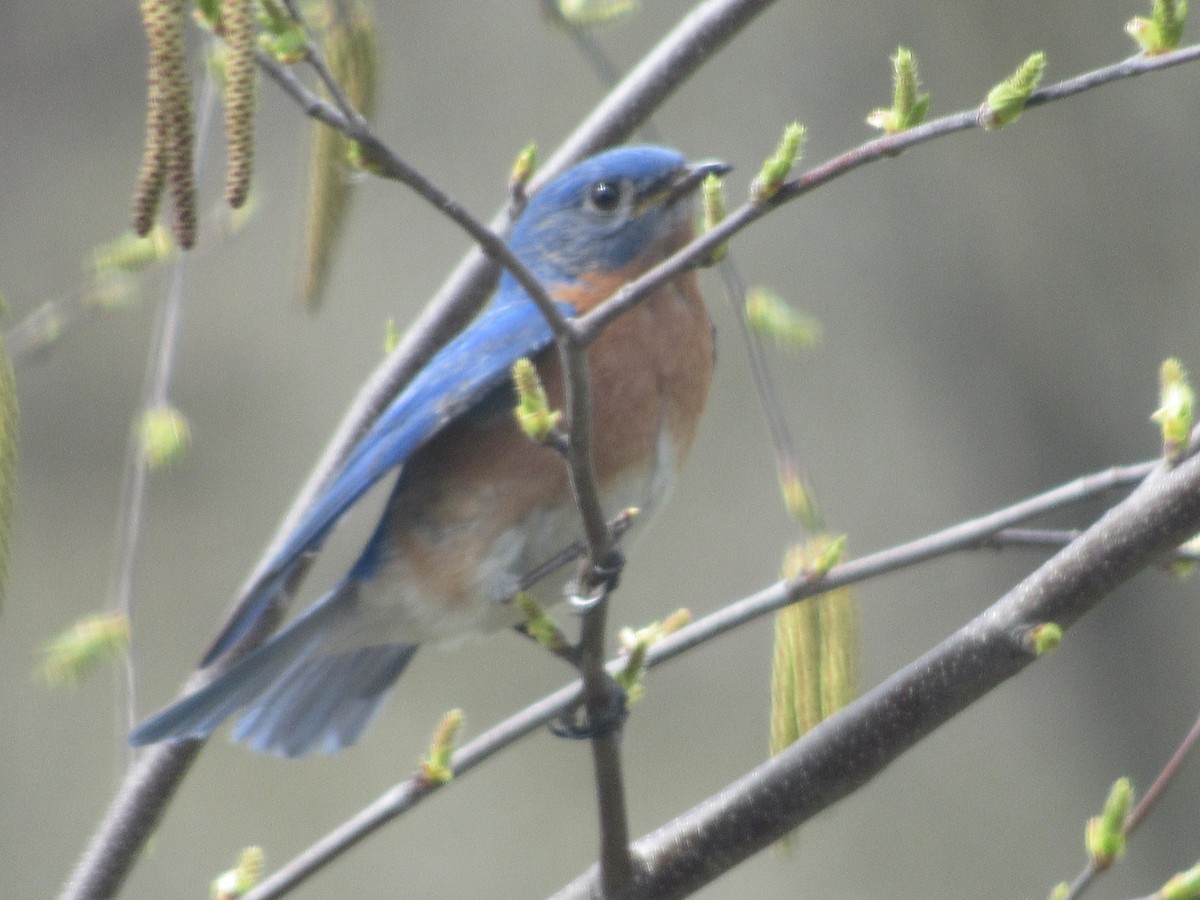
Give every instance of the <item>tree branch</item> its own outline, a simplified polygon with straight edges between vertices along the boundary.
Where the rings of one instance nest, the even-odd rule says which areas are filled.
[[[633,843],[638,870],[631,897],[685,897],[863,785],[935,729],[1038,658],[1028,638],[1031,629],[1047,622],[1067,627],[1124,582],[1200,529],[1200,457],[1193,456],[1174,469],[1160,467],[1132,494],[983,613],[938,646],[808,732],[799,741],[684,814]],[[561,900],[600,896],[598,874],[594,867],[555,896]]]
[[[775,209],[867,164],[894,157],[912,147],[940,137],[982,126],[980,109],[971,109],[935,119],[912,129],[871,140],[834,157],[787,182],[767,201],[750,201],[732,212],[719,224],[643,275],[625,285],[608,300],[573,322],[583,341],[593,340],[613,320],[642,301],[654,290],[710,256],[716,248]],[[1200,59],[1200,43],[1158,56],[1137,56],[1037,90],[1029,97],[1026,107],[1035,107],[1126,78],[1147,74]]]

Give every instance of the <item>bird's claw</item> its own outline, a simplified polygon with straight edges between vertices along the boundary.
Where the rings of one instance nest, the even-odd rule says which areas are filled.
[[[576,740],[588,740],[602,737],[622,728],[628,716],[627,692],[618,684],[610,678],[607,682],[607,689],[604,707],[594,715],[590,713],[585,703],[581,703],[566,711],[559,717],[551,722],[549,727],[552,734],[558,737]]]

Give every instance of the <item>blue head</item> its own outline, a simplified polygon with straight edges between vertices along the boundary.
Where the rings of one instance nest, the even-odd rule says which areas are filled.
[[[661,248],[691,224],[692,204],[686,201],[705,174],[724,171],[729,167],[713,163],[691,166],[674,150],[651,145],[612,149],[587,159],[558,176],[532,197],[509,242],[517,256],[543,283],[572,283],[586,273],[620,271],[648,250]]]

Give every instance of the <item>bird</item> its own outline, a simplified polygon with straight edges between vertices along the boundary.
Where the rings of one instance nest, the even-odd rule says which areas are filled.
[[[201,664],[208,667],[240,641],[267,611],[303,558],[318,550],[338,522],[373,485],[390,476],[395,479],[379,522],[348,572],[328,593],[217,677],[141,723],[129,735],[133,746],[210,735],[226,718],[241,713],[232,736],[257,751],[289,758],[340,751],[358,741],[421,644],[442,644],[521,622],[512,599],[525,588],[546,606],[562,598],[583,533],[563,459],[552,447],[531,440],[517,423],[511,367],[523,357],[533,361],[552,408],[562,408],[566,385],[549,323],[511,273],[505,271],[490,302],[464,330],[441,349],[390,403],[356,444],[271,559],[265,582],[223,629]],[[591,389],[593,462],[605,514],[637,507],[636,529],[664,498],[693,442],[715,365],[714,330],[693,270],[664,284],[633,309],[614,319],[587,350]],[[715,161],[689,163],[674,149],[645,145],[613,148],[575,164],[532,195],[508,238],[509,248],[568,318],[583,315],[692,239],[696,189],[707,176],[727,173],[729,165]]]

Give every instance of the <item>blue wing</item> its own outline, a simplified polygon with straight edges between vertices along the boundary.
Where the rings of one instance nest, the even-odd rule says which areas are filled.
[[[218,637],[202,661],[205,666],[239,640],[261,616],[301,555],[319,546],[344,512],[385,475],[397,468],[444,427],[480,401],[491,389],[509,377],[511,366],[521,358],[535,353],[553,343],[553,333],[540,312],[515,283],[506,278],[496,298],[463,332],[439,351],[376,421],[360,441],[271,562],[262,587]],[[571,305],[557,304],[565,315],[575,315]]]

